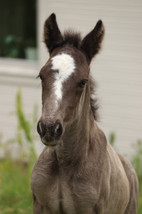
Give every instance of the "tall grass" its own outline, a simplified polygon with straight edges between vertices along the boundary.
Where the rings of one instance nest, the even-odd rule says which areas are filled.
[[[142,212],[142,140],[138,140],[136,144],[134,146],[135,152],[136,150],[135,154],[132,159],[132,163],[134,167],[138,177],[139,185],[139,203],[138,201],[139,206],[138,209],[138,213],[141,214]]]
[[[17,136],[15,140],[16,140],[19,145],[24,146],[25,143],[26,147],[26,151],[24,153],[25,158],[27,158],[29,162],[30,161],[35,160],[36,156],[35,148],[34,146],[35,134],[34,129],[35,131],[35,125],[37,118],[37,107],[35,104],[33,114],[32,121],[31,121],[27,118],[25,113],[24,113],[22,101],[21,93],[20,89],[17,93],[16,98],[16,112],[18,125],[17,130]]]
[[[32,169],[33,165],[35,162],[37,157],[34,145],[35,138],[35,126],[37,119],[37,105],[34,106],[32,117],[28,117],[25,113],[23,108],[21,91],[19,89],[16,95],[16,102],[15,107],[16,111],[15,113],[17,121],[17,125],[16,134],[15,138],[9,140],[3,143],[1,138],[0,141],[0,145],[3,150],[5,154],[5,158],[0,161],[0,214],[27,214],[32,213],[32,194],[30,188],[30,176]],[[14,160],[11,156],[11,145],[16,145],[14,144],[18,145],[18,152]]]
[[[34,162],[37,157],[37,155],[35,149],[34,143],[36,139],[36,135],[35,130],[36,130],[35,126],[36,126],[38,110],[37,105],[34,106],[32,115],[30,117],[25,114],[23,107],[22,99],[21,90],[18,90],[15,101],[15,113],[17,121],[17,127],[16,131],[15,138],[10,139],[5,142],[3,142],[1,138],[0,142],[0,146],[3,150],[5,154],[4,155],[7,159],[11,159],[12,153],[13,152],[11,148],[13,144],[13,146],[17,145],[17,148],[15,156],[19,161],[30,162]]]
[[[8,160],[9,161],[1,161],[0,164],[0,214],[31,214],[32,212],[32,194],[30,188],[30,182],[31,166],[29,165],[25,165],[25,164],[21,162],[17,162]]]

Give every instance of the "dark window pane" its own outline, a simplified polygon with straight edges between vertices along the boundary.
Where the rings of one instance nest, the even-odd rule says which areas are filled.
[[[0,0],[0,28],[1,26],[0,33],[0,57],[24,58],[28,58],[27,57],[30,51],[31,52],[35,55],[37,45],[36,42],[36,0]],[[33,60],[35,58],[36,60],[36,56],[33,56]]]

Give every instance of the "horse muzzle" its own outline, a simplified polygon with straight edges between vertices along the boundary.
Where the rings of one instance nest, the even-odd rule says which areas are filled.
[[[53,146],[57,145],[58,142],[61,137],[63,132],[63,128],[61,122],[59,121],[54,122],[56,123],[46,124],[44,121],[40,120],[39,121],[37,125],[37,131],[39,134],[43,143],[44,144],[48,146]]]

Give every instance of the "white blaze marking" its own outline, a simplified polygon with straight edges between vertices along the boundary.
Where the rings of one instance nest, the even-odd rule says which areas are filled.
[[[58,100],[61,100],[62,98],[62,86],[63,82],[65,82],[75,70],[75,65],[74,60],[70,55],[63,53],[58,55],[57,55],[51,59],[52,63],[52,65],[51,69],[56,70],[58,70],[58,73],[55,74],[55,80],[54,84],[55,94]]]

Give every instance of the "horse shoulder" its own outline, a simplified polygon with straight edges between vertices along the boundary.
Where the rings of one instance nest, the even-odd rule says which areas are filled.
[[[92,176],[92,181],[95,188],[96,189],[97,199],[98,201],[100,197],[102,201],[105,199],[107,199],[109,196],[110,186],[109,182],[110,174],[110,166],[107,153],[107,140],[105,135],[103,131],[96,126],[98,125],[95,124],[91,139],[90,148],[87,166],[89,170],[89,174],[88,172],[90,179]]]
[[[107,141],[107,140],[103,131],[96,126],[95,129],[95,135],[93,138],[93,149],[91,148],[93,156],[93,158],[91,156],[90,160],[92,160],[93,159],[92,164],[94,164],[94,175],[95,173],[94,180],[95,188],[97,189],[98,197],[99,197],[96,206],[100,209],[104,209],[105,207],[105,213],[108,214],[112,209],[117,214],[119,209],[119,214],[124,212],[128,203],[130,193],[129,186],[129,182],[125,171],[122,163],[118,155]]]

